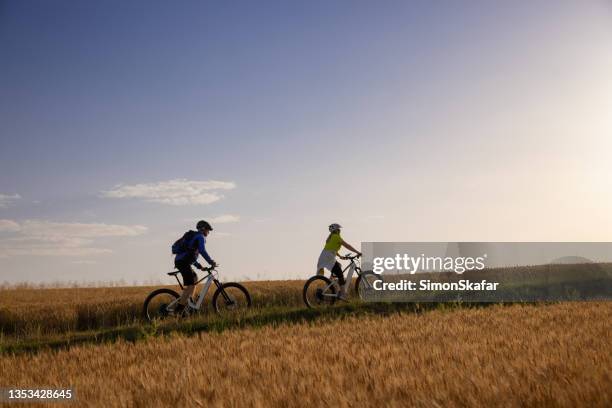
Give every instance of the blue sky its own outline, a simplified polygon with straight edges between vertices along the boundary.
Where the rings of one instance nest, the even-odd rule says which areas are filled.
[[[356,243],[371,240],[609,240],[612,223],[609,172],[612,124],[612,7],[608,1],[576,2],[396,1],[256,2],[156,2],[2,1],[0,13],[0,281],[142,281],[160,279],[171,266],[169,243],[201,217],[219,221],[208,245],[229,279],[304,278],[311,274],[330,221],[345,224],[345,239]]]

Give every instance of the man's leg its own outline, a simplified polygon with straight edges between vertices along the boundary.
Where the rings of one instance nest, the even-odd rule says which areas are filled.
[[[189,285],[184,287],[183,291],[178,301],[179,304],[183,306],[183,309],[188,303],[188,301],[194,292],[195,288],[195,285]]]
[[[196,276],[197,276],[189,264],[181,263],[176,263],[176,266],[179,270],[181,274],[183,279],[184,289],[179,298],[177,307],[175,308],[175,312],[181,312],[184,310],[188,303],[189,298],[191,297],[195,290]]]
[[[338,278],[338,282],[340,286],[340,290],[338,294],[338,298],[345,301],[346,297],[345,286],[344,286],[346,282],[344,277],[343,274],[341,265],[337,262],[333,266],[332,270],[332,274],[336,276]]]
[[[332,269],[332,274],[336,276],[338,279],[340,285],[344,285],[345,284],[345,280],[343,275],[341,265],[340,266],[339,262],[335,262],[335,263]]]

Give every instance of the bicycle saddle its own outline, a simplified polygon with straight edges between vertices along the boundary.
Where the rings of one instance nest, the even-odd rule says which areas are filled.
[[[168,272],[167,275],[172,276],[174,276],[178,274],[180,272],[178,271],[174,271],[172,272]]]

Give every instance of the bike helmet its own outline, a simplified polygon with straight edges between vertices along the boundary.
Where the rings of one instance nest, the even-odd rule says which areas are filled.
[[[212,231],[213,230],[212,226],[206,221],[202,220],[198,222],[196,226],[196,229],[201,230],[199,229],[204,229]]]
[[[328,228],[330,232],[332,232],[339,231],[342,227],[342,226],[336,223],[332,223]]]

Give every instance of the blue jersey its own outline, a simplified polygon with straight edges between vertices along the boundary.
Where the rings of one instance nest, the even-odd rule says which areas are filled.
[[[194,264],[197,264],[197,258],[199,254],[210,264],[214,263],[212,259],[207,252],[205,246],[206,242],[206,238],[201,232],[197,232],[190,242],[187,243],[186,247],[191,248],[195,248],[195,254],[190,251],[177,254],[175,258],[176,261],[180,261],[186,257],[195,255]]]

